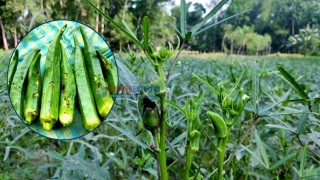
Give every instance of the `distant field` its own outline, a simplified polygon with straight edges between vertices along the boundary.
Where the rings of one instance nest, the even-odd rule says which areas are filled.
[[[320,58],[295,55],[241,56],[221,54],[200,54],[184,52],[178,61],[168,82],[168,98],[178,104],[183,105],[187,97],[197,95],[201,89],[206,92],[206,97],[203,103],[203,111],[214,110],[217,102],[215,96],[192,76],[192,72],[208,81],[214,87],[220,82],[225,81],[233,82],[242,72],[246,72],[240,86],[244,88],[244,92],[252,97],[252,75],[254,70],[259,73],[259,109],[269,108],[267,117],[262,119],[253,127],[259,132],[271,162],[274,163],[288,153],[297,153],[295,159],[276,169],[272,170],[265,169],[260,162],[243,149],[239,153],[230,168],[232,172],[227,172],[227,177],[233,176],[241,178],[266,179],[275,177],[282,172],[286,172],[287,179],[292,179],[294,175],[293,166],[300,160],[299,151],[300,147],[293,133],[280,129],[267,127],[266,124],[273,124],[295,128],[303,110],[304,106],[298,103],[288,103],[280,105],[275,105],[280,101],[299,98],[293,89],[278,74],[277,65],[281,65],[300,82],[312,97],[319,97],[320,71]],[[146,151],[141,150],[137,144],[105,123],[92,133],[79,139],[68,141],[55,141],[42,137],[31,131],[22,124],[13,112],[8,96],[6,83],[7,65],[10,53],[9,51],[0,51],[0,162],[0,179],[34,179],[55,177],[68,179],[73,178],[84,178],[115,177],[122,179],[135,178],[148,179],[157,177],[153,156],[148,156]],[[143,142],[149,145],[150,141],[148,133],[138,134],[141,123],[137,112],[136,99],[118,99],[113,113],[106,121],[112,123],[127,130],[129,135],[135,136]],[[140,59],[130,62],[127,55],[116,54],[119,60],[129,68],[133,73],[121,72],[120,81],[126,85],[130,83],[130,79],[134,79],[141,85],[149,83],[154,77],[153,70],[148,63],[142,65]],[[194,162],[202,165],[201,174],[205,177],[215,169],[212,165],[215,156],[213,152],[214,148],[211,142],[215,137],[210,134],[211,128],[205,130],[210,135],[201,137],[200,150],[195,156]],[[186,124],[182,114],[171,108],[168,114],[169,135],[168,140],[172,142],[175,138],[185,132]],[[175,150],[168,149],[168,161],[170,178],[175,179],[181,177],[182,169],[181,164],[176,162],[178,151],[182,157],[184,152],[176,146],[185,144],[182,139],[174,146]],[[234,128],[228,147],[233,151],[240,135],[248,125],[252,112],[249,103],[241,120]],[[310,115],[306,123],[303,141],[308,141],[312,144],[316,144],[320,125],[319,120]],[[259,151],[252,135],[242,144],[250,149],[260,157]],[[314,166],[319,167],[318,161],[311,158],[309,153],[306,167]],[[288,143],[288,149],[282,146],[283,142]],[[166,64],[167,71],[171,62]],[[320,146],[311,145],[315,149]]]

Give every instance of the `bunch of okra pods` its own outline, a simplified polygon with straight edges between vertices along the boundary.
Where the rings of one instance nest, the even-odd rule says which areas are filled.
[[[116,87],[117,79],[117,69],[110,59],[104,57],[100,51],[95,49],[81,26],[79,27],[84,43],[84,47],[82,50],[75,34],[73,34],[75,47],[74,52],[74,69],[70,64],[65,50],[60,41],[63,33],[68,25],[64,25],[59,32],[50,43],[44,66],[43,76],[41,75],[40,66],[40,61],[41,53],[39,48],[29,52],[21,62],[18,61],[18,50],[16,50],[10,63],[8,75],[8,85],[10,93],[10,98],[17,113],[24,122],[29,125],[39,119],[45,130],[52,130],[58,123],[63,126],[67,126],[71,124],[74,118],[75,108],[79,108],[86,130],[90,131],[99,125],[101,121],[100,118],[106,117],[110,111],[114,101],[111,95],[115,91],[109,92],[111,87]]]

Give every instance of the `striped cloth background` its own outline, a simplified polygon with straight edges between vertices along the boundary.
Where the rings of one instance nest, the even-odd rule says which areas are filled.
[[[79,28],[79,26],[83,26],[83,28],[86,32],[86,34],[93,44],[95,48],[100,50],[106,58],[111,58],[114,64],[116,65],[116,62],[111,50],[101,36],[90,28],[81,24],[77,22],[65,20],[59,20],[57,21],[51,21],[43,24],[35,28],[28,33],[16,47],[19,51],[19,62],[23,60],[25,56],[35,48],[39,48],[41,51],[41,71],[43,75],[44,66],[49,45],[51,41],[58,33],[62,26],[68,24],[66,29],[63,34],[61,41],[65,49],[69,60],[73,67],[74,61],[74,46],[73,33],[75,33],[82,49],[84,45],[82,38]],[[79,110],[76,110],[74,119],[72,124],[67,127],[57,127],[50,131],[44,130],[39,120],[30,125],[31,129],[44,136],[55,139],[71,139],[79,137],[89,133],[85,128]]]

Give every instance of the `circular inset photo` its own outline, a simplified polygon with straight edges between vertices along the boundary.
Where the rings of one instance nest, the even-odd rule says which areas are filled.
[[[62,20],[45,23],[35,28],[26,35],[16,47],[11,57],[8,69],[8,87],[10,99],[13,107],[20,118],[29,128],[43,136],[55,139],[71,139],[80,137],[90,132],[106,119],[114,104],[117,92],[118,78],[118,71],[116,61],[109,46],[99,34],[85,25],[78,22]]]

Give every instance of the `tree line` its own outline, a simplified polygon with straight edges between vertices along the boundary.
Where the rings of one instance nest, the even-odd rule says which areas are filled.
[[[238,13],[248,10],[250,11],[222,23],[203,33],[191,41],[187,45],[187,49],[203,52],[226,52],[232,54],[267,54],[273,52],[300,53],[315,55],[320,55],[320,42],[319,38],[320,20],[320,3],[316,0],[271,0],[267,1],[263,0],[230,0],[228,7],[217,16],[211,19],[209,23],[214,23]],[[44,22],[57,19],[65,19],[78,21],[87,24],[101,34],[115,50],[122,51],[130,48],[126,45],[131,45],[130,49],[135,49],[125,36],[120,33],[113,27],[100,15],[91,8],[85,1],[79,0],[0,0],[0,25],[1,37],[0,48],[7,49],[14,48],[22,37],[34,27]],[[94,3],[102,10],[108,13],[115,21],[121,23],[123,20],[134,32],[138,32],[142,25],[142,20],[145,15],[149,15],[151,24],[150,28],[151,36],[156,40],[155,45],[159,46],[169,41],[173,41],[176,36],[171,24],[175,25],[179,28],[180,15],[179,7],[173,7],[173,0],[93,0]],[[192,26],[203,18],[206,12],[206,7],[199,3],[194,3],[192,10],[189,10],[187,17],[187,23]],[[219,0],[211,0],[210,6],[211,8],[219,2]],[[142,36],[142,34],[137,34],[137,36]],[[167,9],[172,6],[171,10]]]

